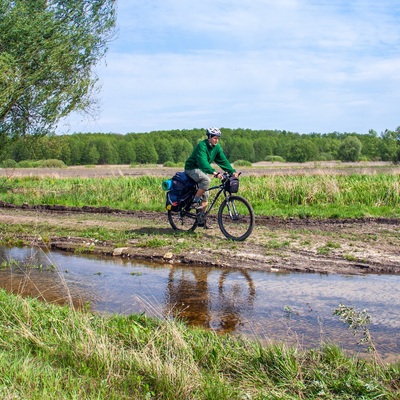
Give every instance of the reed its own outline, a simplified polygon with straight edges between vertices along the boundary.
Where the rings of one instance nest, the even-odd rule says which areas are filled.
[[[257,215],[286,216],[336,217],[399,217],[400,195],[400,179],[398,175],[384,174],[366,175],[354,174],[352,175],[295,175],[249,176],[241,178],[239,194],[247,198],[251,203]],[[64,179],[31,177],[27,178],[11,178],[7,180],[7,186],[0,188],[0,200],[15,204],[43,204],[52,205],[109,207],[126,210],[139,210],[164,211],[165,193],[161,189],[161,183],[166,178],[153,176],[129,177],[120,176],[109,178],[74,178]]]

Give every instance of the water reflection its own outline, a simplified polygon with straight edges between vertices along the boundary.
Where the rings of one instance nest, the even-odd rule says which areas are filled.
[[[338,318],[331,315],[339,303],[355,307],[359,310],[366,309],[372,318],[370,330],[380,354],[387,359],[398,356],[400,348],[400,298],[398,294],[400,276],[352,276],[278,273],[185,266],[139,264],[123,259],[100,259],[89,256],[80,256],[58,253],[46,253],[29,249],[9,249],[0,247],[0,259],[15,260],[28,265],[34,264],[43,266],[42,270],[16,267],[0,270],[0,286],[10,291],[43,299],[58,304],[72,304],[79,308],[89,302],[93,311],[126,314],[144,312],[149,315],[172,317],[182,319],[195,326],[200,326],[220,332],[235,332],[257,337],[263,340],[284,340],[289,343],[299,344],[305,348],[317,346],[323,341],[332,340],[346,349],[364,351],[356,346],[357,339]]]
[[[218,295],[214,305],[213,302],[213,294],[212,290],[209,286],[209,275],[216,271],[208,268],[187,268],[183,269],[172,266],[169,273],[166,294],[166,305],[165,312],[186,321],[192,325],[196,325],[224,332],[233,332],[241,323],[243,311],[247,308],[252,308],[254,304],[255,290],[254,283],[248,271],[233,271],[221,270],[218,280]],[[238,279],[237,275],[242,275],[244,280]],[[236,275],[233,280],[230,280],[230,275]],[[214,315],[218,316],[215,321]]]

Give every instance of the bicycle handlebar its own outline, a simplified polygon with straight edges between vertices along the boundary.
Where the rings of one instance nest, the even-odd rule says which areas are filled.
[[[228,179],[234,175],[233,173],[223,172],[219,172],[219,174],[221,174],[223,182],[224,181]],[[239,172],[237,173],[238,177],[240,176],[242,172]]]

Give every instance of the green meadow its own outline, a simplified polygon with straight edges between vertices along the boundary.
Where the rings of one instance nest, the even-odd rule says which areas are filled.
[[[345,218],[378,217],[399,217],[400,193],[400,179],[398,175],[386,174],[378,174],[370,175],[354,174],[352,175],[323,175],[247,176],[241,178],[239,194],[247,198],[253,206],[256,215],[263,215],[284,217]],[[160,187],[165,178],[148,176],[132,177],[80,178],[59,178],[35,177],[3,178],[0,182],[0,200],[6,202],[19,205],[26,203],[33,205],[51,205],[107,207],[128,210],[164,211],[165,194]]]
[[[400,365],[384,365],[374,358],[369,361],[348,357],[338,348],[331,344],[322,344],[321,348],[307,351],[278,344],[262,345],[256,341],[228,335],[221,336],[214,333],[186,327],[181,323],[163,319],[155,320],[142,315],[120,316],[102,316],[83,311],[78,312],[68,307],[55,306],[9,294],[0,289],[0,394],[3,399],[208,399],[396,399],[400,397]]]

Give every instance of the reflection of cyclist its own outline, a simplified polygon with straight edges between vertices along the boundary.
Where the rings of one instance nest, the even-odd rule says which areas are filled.
[[[196,193],[192,206],[197,209],[205,211],[206,209],[208,197],[208,190],[210,186],[211,178],[206,174],[212,174],[216,177],[221,177],[210,164],[214,162],[225,171],[237,175],[236,172],[225,155],[218,141],[221,136],[221,131],[217,128],[208,128],[206,132],[207,138],[199,143],[195,148],[185,163],[185,171],[188,176],[198,183],[198,190]]]

